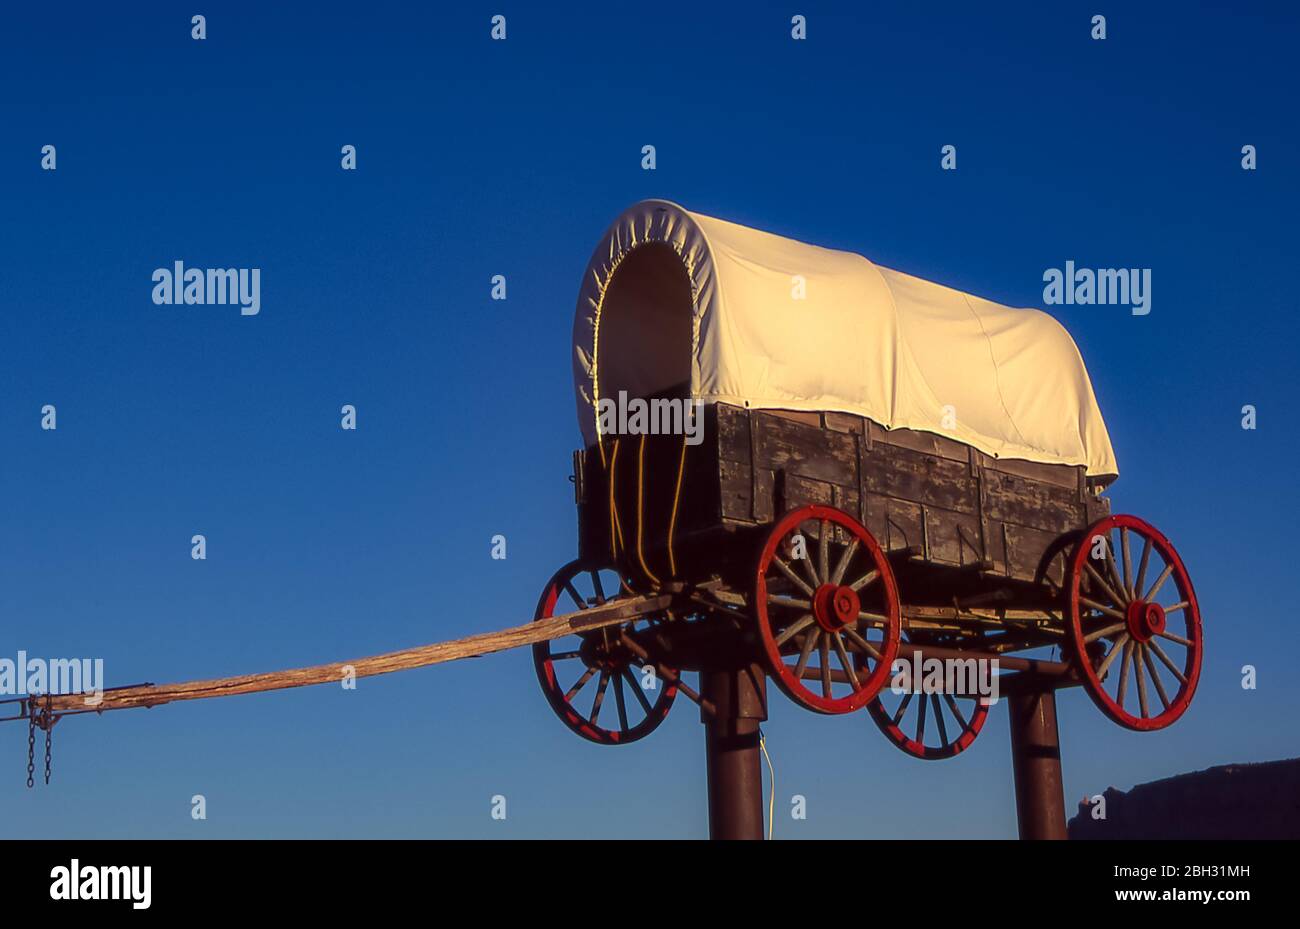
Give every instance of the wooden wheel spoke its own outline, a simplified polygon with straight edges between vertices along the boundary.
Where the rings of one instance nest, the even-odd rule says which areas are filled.
[[[832,698],[833,694],[832,690],[831,671],[829,660],[829,645],[824,635],[819,637],[818,645],[820,666],[820,674],[823,696],[828,699]]]
[[[908,691],[904,696],[892,719],[893,725],[897,726],[901,722],[914,695],[914,691]]]
[[[630,729],[628,722],[622,675],[621,674],[614,677],[615,699],[620,728],[621,731],[626,731]]]
[[[812,597],[814,592],[813,587],[811,587],[793,571],[787,563],[777,555],[772,555],[772,564],[792,583],[809,597]],[[806,562],[808,559],[800,559]]]
[[[852,559],[857,550],[860,543],[859,539],[855,535],[852,539],[842,554],[830,579],[830,583],[838,585],[842,583],[843,578]]]
[[[1166,710],[1170,707],[1170,702],[1157,671],[1154,661],[1151,656],[1150,651],[1145,645],[1142,648],[1142,657],[1163,706]]]
[[[1152,540],[1148,537],[1143,536],[1144,543],[1137,573],[1133,586],[1134,596],[1139,596],[1143,588],[1146,573],[1151,552],[1153,547]]]
[[[566,692],[564,698],[566,702],[571,701],[576,694],[580,691],[596,672],[597,668],[589,667],[573,686]]]
[[[550,660],[554,661],[559,660],[567,660],[581,657],[580,649],[574,649],[561,652],[552,653],[548,656]]]
[[[776,637],[774,641],[778,648],[809,625],[814,622],[814,618],[811,613],[807,613],[790,625]]]
[[[646,698],[643,692],[643,689],[630,670],[624,669],[621,676],[627,681],[629,688],[640,704],[647,716],[651,715],[653,711],[651,705]]]
[[[831,530],[827,519],[821,519],[819,523],[818,568],[818,578],[823,579],[829,579],[829,547]]]
[[[864,651],[873,657],[878,661],[883,661],[883,657],[879,651],[864,637],[856,630],[851,627],[845,627],[844,631],[846,635],[860,650]]]
[[[1125,620],[1124,614],[1117,610],[1103,605],[1090,599],[1081,596],[1079,599],[1081,603],[1097,611],[1116,619]]]
[[[1117,702],[1121,708],[1123,708],[1127,691],[1129,670],[1132,663],[1132,653],[1134,642],[1130,639],[1125,642],[1123,652],[1119,682]]]
[[[848,585],[853,590],[857,592],[866,586],[874,582],[880,577],[880,572],[874,568],[860,578]]]
[[[1148,697],[1146,683],[1146,676],[1141,658],[1144,649],[1141,644],[1137,643],[1134,650],[1136,654],[1133,663],[1133,667],[1138,689],[1140,711],[1142,718],[1149,718]]]
[[[1192,642],[1188,639],[1166,631],[1163,631],[1156,634],[1160,637],[1174,642],[1188,648],[1192,648]]]
[[[1118,623],[1095,631],[1085,636],[1084,639],[1085,643],[1090,643],[1100,638],[1112,635],[1125,629],[1127,623]]]
[[[1084,567],[1089,576],[1111,597],[1113,603],[1117,606],[1123,606],[1126,602],[1111,587],[1109,583],[1101,576],[1091,564],[1085,561]]]
[[[960,725],[963,730],[968,729],[968,724],[957,703],[953,695],[944,691],[944,697],[950,710]]]
[[[1169,561],[1151,588],[1143,599],[1147,601],[1153,601],[1157,593],[1170,576],[1174,568],[1173,563]]]
[[[927,712],[928,702],[923,691],[918,702],[919,710],[918,723],[916,733],[916,741],[921,744],[924,744],[924,736]]]
[[[802,680],[803,673],[806,668],[813,649],[817,644],[821,636],[821,630],[814,628],[809,634],[805,635],[803,644],[798,662],[795,669],[794,676],[796,680]]]
[[[800,609],[806,611],[812,609],[811,600],[797,598],[774,594],[768,594],[768,603],[772,605],[794,609]]]
[[[1125,591],[1131,600],[1134,595],[1132,561],[1130,549],[1128,528],[1123,525],[1120,529],[1121,545],[1123,561],[1123,582]]]
[[[850,681],[854,690],[860,690],[862,687],[852,663],[849,659],[842,641],[839,635],[832,633],[830,636],[837,656],[842,667]]]
[[[588,609],[589,605],[573,585],[571,580],[565,579],[563,587],[578,608],[582,610]]]
[[[1129,635],[1126,631],[1114,643],[1102,662],[1096,669],[1095,674],[1098,680],[1104,678],[1109,667],[1127,644],[1129,640]]]
[[[1190,605],[1188,600],[1183,600],[1174,605],[1163,609],[1166,615],[1184,610]]]
[[[609,672],[605,671],[601,671],[597,691],[590,714],[589,720],[593,725],[597,725],[597,720],[611,676]]]
[[[1186,678],[1182,672],[1174,663],[1154,639],[1150,639],[1147,644],[1156,655],[1183,685],[1187,683]]]
[[[597,604],[603,604],[606,600],[606,598],[601,580],[597,569],[592,569],[589,573],[592,579],[593,586],[596,596]]]
[[[883,615],[865,611],[860,611],[858,615],[858,622],[863,623],[876,628],[888,628],[889,624],[889,618]]]
[[[1108,573],[1114,583],[1117,590],[1121,592],[1124,600],[1116,602],[1126,604],[1132,598],[1128,595],[1125,583],[1121,577],[1115,560],[1109,532],[1106,534],[1105,559]]]
[[[939,729],[940,738],[944,749],[950,744],[947,733],[939,696],[936,692],[930,695],[933,709],[933,714]]]

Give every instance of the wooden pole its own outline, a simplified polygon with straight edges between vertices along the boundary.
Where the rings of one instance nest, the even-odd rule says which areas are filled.
[[[662,610],[672,602],[670,594],[614,600],[606,604],[505,629],[349,661],[257,674],[160,685],[143,685],[104,690],[97,703],[88,703],[86,694],[58,694],[29,700],[37,710],[48,708],[56,715],[154,706],[176,701],[213,698],[342,681],[349,670],[357,678],[379,675],[493,653],[591,629],[620,624],[633,617]]]

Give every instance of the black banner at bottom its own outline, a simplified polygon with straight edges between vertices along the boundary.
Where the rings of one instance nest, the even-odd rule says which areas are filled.
[[[9,915],[35,908],[81,918],[101,913],[127,917],[289,914],[335,917],[416,906],[432,913],[530,914],[557,906],[629,906],[629,917],[648,904],[658,913],[704,908],[769,916],[774,893],[798,907],[840,909],[863,916],[872,898],[919,902],[934,913],[963,907],[990,912],[1007,907],[1046,906],[1061,914],[1100,909],[1201,907],[1229,918],[1239,907],[1263,902],[1277,907],[1294,898],[1294,881],[1284,890],[1281,883],[1292,870],[1296,844],[1287,842],[813,842],[711,844],[698,842],[191,841],[10,841],[0,845],[0,896]]]

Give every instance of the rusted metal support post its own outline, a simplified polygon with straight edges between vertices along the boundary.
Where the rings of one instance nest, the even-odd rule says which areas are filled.
[[[1067,839],[1061,763],[1054,691],[1050,688],[1016,687],[1008,696],[1011,731],[1011,744],[1019,835],[1021,839]]]
[[[701,695],[715,707],[715,713],[701,712],[705,729],[710,839],[762,839],[764,834],[763,797],[758,728],[766,718],[766,680],[764,670],[756,664],[736,669],[701,671]]]

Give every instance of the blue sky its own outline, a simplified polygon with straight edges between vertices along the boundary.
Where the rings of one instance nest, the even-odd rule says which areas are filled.
[[[1107,721],[1077,689],[1059,699],[1068,808],[1085,794],[1217,764],[1297,755],[1296,620],[1286,608],[1295,544],[1295,243],[1297,136],[1292,102],[1298,17],[1290,5],[842,4],[457,5],[454,10],[377,3],[21,6],[5,11],[0,55],[0,655],[102,656],[110,685],[207,677],[336,660],[512,625],[530,618],[541,585],[576,549],[569,455],[580,441],[571,396],[568,341],[579,277],[596,239],[622,207],[649,196],[809,242],[861,252],[879,263],[1013,305],[1040,305],[1043,269],[1064,265],[1152,268],[1152,314],[1137,318],[1121,307],[1053,307],[1086,358],[1122,471],[1112,505],[1150,520],[1179,546],[1201,598],[1208,648],[1199,693],[1184,720],[1159,734],[1130,734]],[[683,699],[656,734],[626,749],[585,744],[552,717],[525,650],[363,682],[354,694],[326,687],[66,720],[55,729],[53,785],[24,791],[25,726],[0,728],[0,834],[19,836],[701,836],[705,832],[702,736],[696,710]],[[1006,708],[997,707],[974,748],[951,762],[920,763],[890,747],[865,714],[827,719],[799,710],[774,691],[767,737],[777,772],[778,837],[1014,836]],[[192,266],[262,268],[262,310],[153,305],[151,272],[178,259]],[[489,41],[489,17],[506,13],[509,39]],[[808,16],[808,41],[790,41],[791,13]],[[339,430],[341,404],[358,407],[358,431]],[[785,814],[793,793],[809,798],[806,822]],[[938,169],[943,144],[958,146],[958,171]],[[341,145],[357,146],[358,171],[339,170]],[[507,275],[508,300],[489,300],[491,275]],[[1107,13],[1108,39],[1091,41],[1089,19]],[[190,40],[192,13],[207,15],[208,39]],[[57,405],[58,431],[40,430],[42,405]],[[1243,144],[1258,146],[1259,170],[1240,169]],[[508,797],[508,820],[489,818],[491,795]],[[208,560],[190,559],[192,534],[207,535]],[[491,561],[489,539],[506,534],[509,558]],[[58,170],[39,170],[44,144],[57,145]],[[657,146],[658,170],[640,170],[643,144]],[[1257,405],[1259,429],[1241,429],[1241,406]],[[192,795],[207,797],[208,820],[189,818]],[[1258,667],[1259,689],[1241,689],[1242,665]]]

